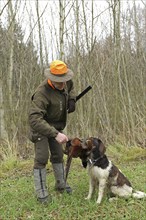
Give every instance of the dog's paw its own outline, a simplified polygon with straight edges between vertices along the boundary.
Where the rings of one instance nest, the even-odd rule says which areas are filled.
[[[91,196],[88,196],[84,199],[86,200],[90,200],[91,198]]]
[[[117,200],[117,197],[111,197],[110,199],[109,197],[109,202],[113,202],[113,201]]]
[[[101,201],[99,200],[96,201],[97,204],[101,204]]]

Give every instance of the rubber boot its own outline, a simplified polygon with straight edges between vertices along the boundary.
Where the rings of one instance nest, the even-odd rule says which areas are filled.
[[[39,202],[43,203],[47,203],[51,201],[51,197],[48,195],[48,191],[46,185],[46,168],[42,168],[44,169],[34,169],[34,182],[35,188],[37,199]]]
[[[55,185],[55,189],[61,193],[63,193],[65,191],[68,193],[72,193],[72,190],[70,186],[66,183],[65,184],[64,172],[64,168],[63,163],[53,163],[52,165],[54,172],[55,179],[56,181]]]

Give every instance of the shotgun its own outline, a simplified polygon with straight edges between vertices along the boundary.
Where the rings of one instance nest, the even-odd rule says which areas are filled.
[[[65,181],[66,183],[67,179],[70,167],[72,159],[72,156],[68,154],[66,165],[65,172],[66,173],[65,177]],[[90,86],[89,86],[83,90],[80,94],[76,96],[76,102],[82,97],[91,89],[93,88]]]
[[[90,86],[89,86],[83,90],[80,94],[76,96],[76,102],[82,97],[91,89],[93,88]]]

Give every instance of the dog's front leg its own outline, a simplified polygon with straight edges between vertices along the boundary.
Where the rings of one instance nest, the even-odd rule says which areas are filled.
[[[89,181],[89,190],[88,195],[85,199],[87,200],[91,199],[92,193],[93,195],[94,187],[94,182],[92,178],[90,176]]]
[[[106,184],[106,179],[103,179],[99,180],[99,189],[97,203],[100,204],[101,202],[103,197],[104,191]]]

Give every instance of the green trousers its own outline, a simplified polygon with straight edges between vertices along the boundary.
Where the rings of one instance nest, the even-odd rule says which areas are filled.
[[[40,169],[45,168],[48,161],[50,158],[51,163],[63,163],[63,152],[62,145],[59,144],[55,139],[56,138],[50,138],[44,137],[43,139],[39,140],[34,144],[35,148],[34,168],[35,169]]]

